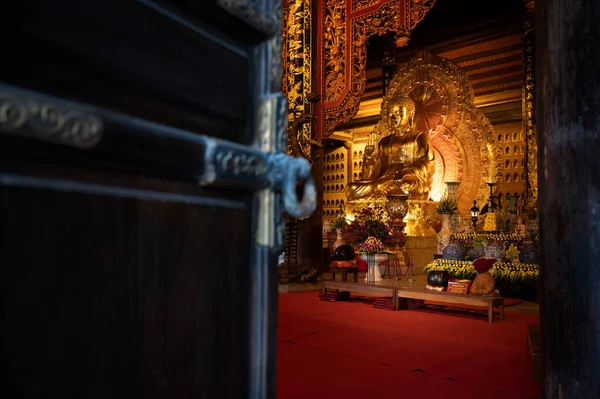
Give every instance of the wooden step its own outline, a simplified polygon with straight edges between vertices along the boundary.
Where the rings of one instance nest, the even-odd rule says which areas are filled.
[[[350,292],[346,292],[342,291],[343,292],[327,292],[325,293],[321,292],[318,296],[318,300],[328,301],[332,302],[348,300],[350,297]]]
[[[396,310],[395,305],[392,299],[390,298],[376,298],[373,304],[373,307],[379,309],[392,310],[392,311]]]

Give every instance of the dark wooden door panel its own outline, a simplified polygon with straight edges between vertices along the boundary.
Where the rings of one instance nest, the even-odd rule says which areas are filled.
[[[260,34],[211,2],[203,2],[203,11],[185,15],[186,8],[171,2],[86,0],[62,0],[58,1],[30,0],[21,5],[10,22],[16,30],[3,29],[13,38],[17,28],[19,40],[7,45],[20,56],[4,58],[0,66],[4,82],[99,106],[120,110],[131,115],[193,131],[210,132],[212,136],[249,144],[253,136],[248,126],[252,97],[252,67],[250,58],[254,47],[259,43]]]
[[[109,399],[274,398],[275,392],[277,285],[276,256],[282,240],[284,210],[295,217],[309,216],[317,200],[308,162],[285,156],[287,109],[281,90],[280,38],[281,2],[268,0],[86,0],[25,0],[8,4],[0,15],[0,33],[9,38],[3,53],[19,55],[1,59],[0,66],[0,258],[2,313],[2,365],[9,371],[6,391],[24,399]],[[298,198],[297,181],[304,181],[304,197]]]
[[[251,227],[248,209],[208,208],[188,205],[35,190],[1,188],[0,192],[2,235],[0,258],[5,266],[1,290],[11,306],[5,306],[3,344],[3,356],[10,359],[13,387],[20,397],[60,397],[112,398],[143,397],[138,389],[146,387],[148,394],[158,386],[172,398],[197,397],[242,397],[248,388],[246,365],[237,358],[249,350],[249,270],[247,266]]]

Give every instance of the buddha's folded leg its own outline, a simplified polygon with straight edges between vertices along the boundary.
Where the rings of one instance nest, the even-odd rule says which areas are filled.
[[[418,179],[417,179],[413,176],[404,176],[401,181],[400,185],[404,191],[411,195],[417,194],[421,192],[422,188],[422,186],[419,181]]]
[[[392,195],[405,195],[409,193],[404,189],[401,180],[387,180],[379,184],[377,189],[377,193],[383,196]]]
[[[347,201],[349,202],[354,201],[360,199],[367,198],[373,195],[375,191],[376,186],[376,182],[353,182],[347,186],[346,192],[347,196]]]

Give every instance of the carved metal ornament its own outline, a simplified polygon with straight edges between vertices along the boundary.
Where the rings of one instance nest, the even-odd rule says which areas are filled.
[[[285,211],[292,217],[306,217],[312,214],[316,208],[316,190],[309,163],[303,158],[293,158],[283,153],[268,153],[261,150],[222,140],[206,137],[205,172],[200,178],[200,185],[227,185],[234,183],[260,188],[269,188],[282,193]],[[297,182],[304,182],[304,194],[302,198],[298,198],[296,191]]]
[[[103,131],[103,126],[100,119],[83,111],[73,110],[60,104],[49,97],[38,96],[24,91],[4,91],[0,86],[0,132],[16,135],[26,136],[46,141],[82,148],[90,148],[94,146],[100,141]]]
[[[272,1],[246,0],[217,0],[217,3],[224,9],[243,20],[247,22],[252,26],[259,30],[269,37],[275,35],[279,28],[281,22],[276,12],[275,13],[271,6]]]
[[[275,35],[270,40],[271,66],[270,64],[271,83],[270,92],[278,92],[282,90],[282,85],[284,74],[283,68],[284,68],[283,58],[281,56],[283,49],[284,38],[282,32],[283,28],[281,22],[284,17],[284,8],[283,1],[275,1],[274,12],[275,16],[279,22],[277,26],[277,30]]]

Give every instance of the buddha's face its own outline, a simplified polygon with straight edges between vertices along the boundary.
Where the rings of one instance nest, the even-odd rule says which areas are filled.
[[[395,106],[390,107],[388,113],[388,122],[390,126],[394,129],[407,126],[409,122],[409,116],[407,107],[402,107],[398,105],[393,105]]]

